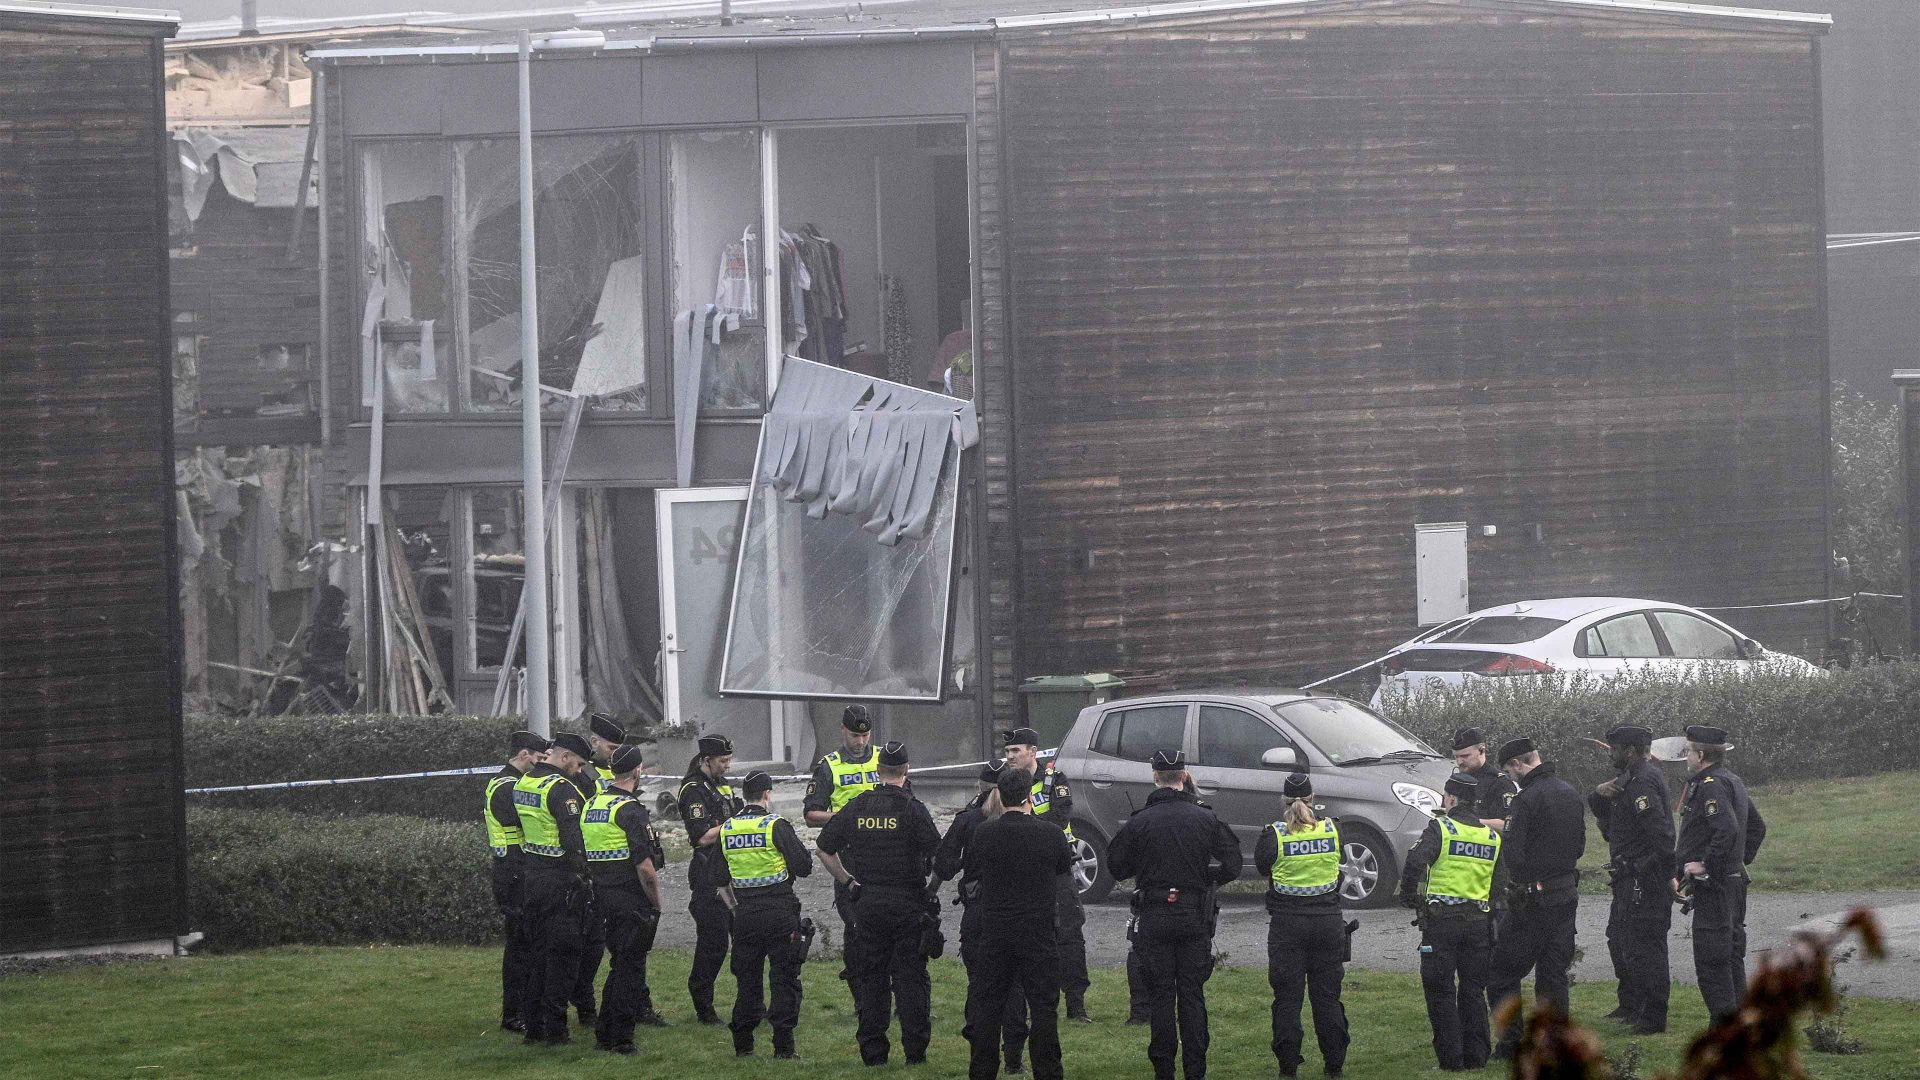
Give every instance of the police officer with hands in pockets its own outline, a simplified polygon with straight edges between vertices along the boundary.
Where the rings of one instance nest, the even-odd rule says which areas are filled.
[[[771,1023],[776,1058],[796,1058],[795,1033],[801,1009],[801,969],[812,934],[811,923],[802,921],[800,904],[793,890],[792,879],[811,875],[813,860],[789,822],[771,811],[773,781],[766,772],[754,771],[743,780],[744,803],[720,826],[718,844],[722,851],[734,907],[732,969],[738,987],[730,1024],[736,1056],[751,1056],[755,1050],[755,1033],[763,1017]],[[763,970],[771,990],[763,997]]]
[[[503,917],[505,941],[502,960],[502,986],[501,1029],[516,1032],[526,1031],[522,1013],[526,982],[533,955],[523,911],[522,880],[524,869],[523,834],[513,797],[519,779],[541,762],[549,741],[531,731],[516,731],[509,737],[510,760],[485,784],[484,817],[491,855],[491,887],[495,902]]]
[[[544,763],[534,766],[514,784],[513,799],[523,838],[522,910],[535,955],[528,974],[522,1015],[528,1044],[565,1045],[571,1041],[567,1028],[568,995],[576,979],[592,888],[581,830],[584,802],[575,781],[592,751],[584,737],[568,732],[553,738]]]
[[[860,931],[847,962],[854,981],[860,1056],[867,1066],[886,1064],[889,1055],[888,1024],[897,999],[903,1049],[908,1064],[923,1064],[931,1033],[931,989],[923,943],[930,909],[937,925],[938,899],[929,893],[929,869],[941,838],[926,807],[906,790],[909,755],[904,742],[887,742],[878,753],[878,785],[847,802],[819,833],[817,842],[822,864],[848,891]]]
[[[1491,1052],[1487,992],[1493,937],[1493,900],[1505,889],[1506,868],[1502,853],[1502,837],[1475,812],[1476,805],[1485,805],[1476,775],[1456,771],[1444,785],[1442,813],[1427,826],[1411,850],[1401,876],[1399,896],[1403,904],[1416,912],[1421,933],[1420,973],[1438,1066],[1443,1071],[1477,1071],[1485,1065]]]
[[[1003,813],[975,829],[964,856],[962,874],[978,881],[982,931],[977,961],[969,973],[964,1029],[970,1045],[969,1080],[990,1080],[999,1074],[1002,1016],[1016,998],[1029,1010],[1031,1066],[1036,1080],[1061,1080],[1063,1073],[1058,1029],[1059,965],[1053,890],[1033,887],[1036,879],[1046,882],[1070,869],[1074,856],[1061,830],[1032,816],[1032,773],[1009,764],[995,781]]]
[[[1666,1031],[1670,990],[1668,943],[1671,909],[1667,886],[1671,873],[1675,835],[1667,780],[1649,758],[1652,733],[1641,725],[1619,724],[1607,731],[1606,738],[1616,776],[1599,785],[1587,800],[1608,845],[1611,898],[1606,934],[1610,957],[1618,982],[1618,1005],[1608,1018],[1623,1020],[1633,1035],[1657,1034]]]
[[[624,1055],[638,1053],[632,1038],[635,1027],[641,1020],[664,1027],[652,1007],[646,980],[646,959],[655,939],[661,907],[658,874],[665,855],[651,824],[651,813],[636,796],[643,755],[638,747],[620,745],[610,756],[611,782],[586,804],[581,827],[586,858],[594,881],[595,905],[602,923],[602,938],[611,952],[611,963],[595,1028],[597,1048]]]
[[[721,1024],[714,1005],[714,983],[728,953],[732,914],[718,891],[728,883],[727,864],[718,843],[722,826],[742,804],[725,777],[733,755],[732,742],[721,735],[702,736],[678,792],[679,810],[693,848],[688,874],[691,895],[688,907],[696,927],[696,943],[687,985],[700,1024]]]
[[[1690,773],[1684,793],[1675,861],[1677,870],[1670,887],[1692,903],[1694,963],[1702,996],[1713,1019],[1723,1019],[1736,1011],[1746,988],[1746,917],[1748,876],[1745,868],[1756,856],[1766,837],[1766,823],[1752,803],[1743,781],[1725,765],[1725,755],[1732,747],[1725,729],[1696,724],[1686,728],[1686,760]]]
[[[1255,866],[1269,883],[1264,900],[1270,918],[1268,940],[1269,981],[1272,992],[1272,1047],[1282,1077],[1294,1077],[1302,1058],[1303,1035],[1300,1018],[1303,997],[1310,997],[1316,1040],[1327,1076],[1340,1076],[1351,1040],[1341,995],[1349,932],[1340,907],[1341,845],[1338,828],[1332,820],[1317,818],[1310,776],[1295,772],[1282,784],[1286,803],[1283,818],[1263,830],[1255,850]]]
[[[1021,727],[1003,733],[1003,751],[1010,767],[1027,770],[1034,776],[1030,802],[1034,818],[1048,822],[1061,830],[1071,846],[1075,840],[1071,824],[1073,802],[1069,780],[1052,759],[1042,763],[1039,758],[1040,738],[1035,728]],[[1093,1022],[1085,1007],[1085,995],[1089,986],[1084,935],[1085,914],[1075,877],[1070,871],[1056,877],[1056,936],[1059,948],[1061,989],[1066,1003],[1066,1018],[1086,1023]]]
[[[1558,775],[1554,763],[1542,759],[1531,739],[1507,741],[1500,750],[1502,768],[1521,786],[1503,833],[1503,857],[1509,866],[1509,908],[1491,961],[1490,998],[1496,1005],[1519,995],[1521,981],[1530,970],[1534,973],[1537,1006],[1553,1008],[1565,1016],[1569,1009],[1569,970],[1574,954],[1578,897],[1578,861],[1585,849],[1585,807],[1577,791]],[[1492,1056],[1504,1060],[1512,1057],[1521,1036],[1521,1015],[1516,1008],[1512,1023],[1502,1034]]]
[[[1209,1035],[1204,988],[1213,968],[1212,941],[1217,918],[1216,888],[1237,879],[1243,860],[1239,844],[1228,827],[1183,787],[1187,778],[1185,754],[1178,750],[1161,750],[1151,758],[1155,788],[1142,808],[1115,833],[1108,850],[1111,871],[1116,880],[1137,879],[1134,900],[1139,917],[1136,943],[1152,1003],[1148,1056],[1158,1080],[1172,1080],[1176,1051],[1180,1051],[1185,1080],[1200,1080],[1206,1075]]]
[[[1007,763],[1006,758],[997,758],[984,764],[979,779],[984,789],[956,815],[935,853],[934,872],[942,882],[960,876],[955,903],[962,906],[959,940],[960,958],[971,980],[975,977],[984,947],[984,906],[979,900],[980,880],[977,874],[966,870],[965,857],[976,829],[983,823],[999,819],[1004,808],[996,784]],[[1007,1074],[1024,1073],[1023,1053],[1027,1037],[1024,996],[1010,992],[1002,1018],[1002,1040]],[[971,1039],[964,1028],[962,1037]]]

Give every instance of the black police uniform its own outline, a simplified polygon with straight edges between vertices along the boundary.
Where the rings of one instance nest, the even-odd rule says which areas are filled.
[[[1409,853],[1399,886],[1401,900],[1418,913],[1422,933],[1420,962],[1423,987],[1437,1061],[1442,1071],[1478,1070],[1486,1064],[1490,1054],[1488,985],[1494,938],[1492,898],[1501,896],[1506,887],[1508,860],[1504,851],[1496,858],[1488,905],[1428,903],[1422,894],[1422,882],[1446,844],[1443,825],[1431,821]],[[1475,827],[1483,826],[1483,819],[1463,801],[1446,814],[1454,822]],[[1484,804],[1476,789],[1474,804]]]
[[[785,861],[789,879],[775,884],[732,889],[736,904],[733,914],[731,970],[736,980],[736,996],[729,1024],[736,1054],[751,1054],[755,1032],[763,1018],[771,1024],[776,1056],[795,1053],[795,1033],[802,1005],[801,973],[809,938],[803,936],[800,905],[791,880],[811,875],[813,858],[788,822],[782,819],[773,826],[773,844]],[[756,816],[766,812],[749,803],[735,816]],[[763,972],[769,987],[763,993]]]
[[[1316,1042],[1328,1076],[1342,1071],[1350,1043],[1350,1031],[1341,996],[1347,948],[1347,933],[1337,885],[1332,891],[1315,895],[1286,895],[1268,887],[1264,904],[1269,917],[1268,950],[1269,982],[1273,997],[1271,1009],[1272,1048],[1282,1076],[1293,1076],[1302,1061],[1303,1032],[1301,1020],[1302,1000],[1310,1000]],[[1280,858],[1279,840],[1272,827],[1263,829],[1254,854],[1255,866],[1262,879],[1271,882],[1275,862]]]
[[[1609,953],[1618,982],[1618,1016],[1646,1035],[1666,1030],[1670,992],[1668,934],[1671,918],[1669,883],[1675,836],[1668,785],[1656,764],[1642,759],[1616,778],[1617,791],[1611,797],[1594,791],[1587,800],[1609,849],[1611,903],[1606,931]]]
[[[591,906],[597,898],[597,893],[590,897],[578,968],[568,998],[575,1009],[582,1025],[594,1025],[598,1018],[595,985],[607,949],[602,916]],[[583,763],[579,773],[570,778],[581,796],[583,806],[604,788],[598,762],[590,759]]]
[[[959,935],[959,955],[971,981],[983,949],[983,906],[979,901],[979,878],[964,872],[964,859],[974,832],[986,820],[983,808],[989,793],[983,792],[968,804],[955,818],[937,848],[934,860],[934,872],[943,882],[960,876],[955,903],[963,907]],[[1023,1053],[1028,1033],[1023,996],[1009,993],[1002,1019],[1002,1036],[1007,1072],[1023,1072]],[[970,1038],[964,1029],[962,1038]]]
[[[567,1042],[566,1008],[578,968],[585,932],[587,894],[590,889],[580,825],[583,804],[569,776],[569,783],[558,785],[547,801],[547,808],[556,823],[564,855],[559,857],[525,855],[522,882],[522,910],[534,956],[528,972],[522,1013],[528,1042]],[[554,766],[542,763],[529,770],[528,777],[566,775]]]
[[[1074,857],[1062,831],[1017,809],[976,827],[966,847],[962,874],[977,880],[983,930],[968,986],[965,1021],[970,1047],[969,1080],[990,1080],[999,1073],[1002,1017],[1012,997],[1024,1000],[1029,1016],[1031,1066],[1036,1080],[1061,1080],[1063,1071],[1058,1029],[1060,966],[1053,890],[1032,888],[1035,877],[1068,873]]]
[[[1746,986],[1746,917],[1748,878],[1745,868],[1757,854],[1764,841],[1767,826],[1749,796],[1743,781],[1722,763],[1708,765],[1689,779],[1683,797],[1674,874],[1684,879],[1686,862],[1700,862],[1706,867],[1706,879],[1692,882],[1693,948],[1697,978],[1703,998],[1712,1017],[1719,1020],[1736,1012]]]
[[[687,986],[699,1020],[708,1023],[720,1022],[714,1007],[714,985],[728,954],[733,915],[716,891],[728,883],[728,871],[718,842],[701,847],[699,838],[734,814],[740,803],[729,785],[711,778],[696,767],[685,777],[679,790],[679,812],[694,848],[687,872],[691,896],[687,907],[695,923],[696,941]]]
[[[1108,847],[1110,869],[1116,880],[1137,879],[1134,896],[1139,918],[1137,942],[1151,1000],[1149,1058],[1158,1079],[1171,1080],[1178,1050],[1186,1080],[1198,1080],[1206,1075],[1209,1034],[1204,989],[1212,970],[1212,939],[1217,917],[1215,889],[1238,878],[1244,856],[1231,830],[1191,794],[1175,788],[1158,788],[1150,794],[1144,807],[1115,834]]]
[[[1520,982],[1530,970],[1535,976],[1536,1001],[1566,1014],[1569,1008],[1569,970],[1573,959],[1578,898],[1576,868],[1585,846],[1585,805],[1576,790],[1556,773],[1556,766],[1550,760],[1536,767],[1520,781],[1521,793],[1514,801],[1503,835],[1502,861],[1508,863],[1509,907],[1492,960],[1489,998],[1497,1005],[1520,993]],[[1513,1023],[1501,1035],[1498,1056],[1510,1056],[1520,1037],[1521,1021],[1517,1009]]]
[[[1090,984],[1087,966],[1084,931],[1085,913],[1077,882],[1070,870],[1055,878],[1056,898],[1056,937],[1059,951],[1061,988],[1068,1018],[1086,1019],[1084,998]],[[1036,819],[1056,826],[1064,833],[1070,828],[1074,802],[1067,774],[1050,761],[1040,766],[1041,792],[1035,798]]]
[[[606,1049],[632,1045],[635,1026],[641,1016],[653,1012],[646,972],[648,956],[654,944],[661,913],[640,884],[636,869],[649,862],[657,873],[665,865],[665,852],[652,826],[650,810],[635,797],[620,804],[613,812],[612,824],[625,833],[630,854],[627,859],[594,861],[591,865],[602,935],[610,954],[609,972],[601,996],[602,1009],[596,1021],[596,1043]]]
[[[889,1056],[888,1025],[897,998],[902,1048],[909,1063],[923,1062],[931,1034],[931,989],[923,943],[930,903],[926,889],[929,867],[941,838],[926,807],[901,787],[884,784],[854,797],[821,830],[816,841],[820,852],[843,857],[846,871],[860,886],[852,895],[855,919],[860,931],[848,960],[857,1004],[859,1049],[864,1065],[884,1064]],[[930,902],[937,918],[937,899]]]
[[[523,1031],[522,1000],[533,955],[522,910],[522,878],[524,871],[524,855],[518,845],[509,845],[504,850],[496,849],[490,855],[490,883],[495,902],[503,917],[505,942],[502,958],[502,998],[501,1023],[503,1028]],[[487,812],[502,827],[518,830],[519,824],[513,801],[514,783],[524,774],[510,764],[488,779],[493,788],[487,799]]]
[[[1509,815],[1512,804],[1520,792],[1519,785],[1489,761],[1482,764],[1480,768],[1469,773],[1477,781],[1474,810],[1477,821],[1492,819],[1504,822]]]
[[[858,928],[852,901],[846,886],[836,880],[833,886],[835,911],[842,922],[843,957],[849,966],[842,968],[841,978],[846,980],[858,1010],[858,988],[854,983],[850,965],[852,956],[857,949],[856,942]],[[827,813],[832,811],[831,799],[836,787],[834,775],[824,755],[813,767],[803,798],[803,813]],[[870,742],[867,748],[858,755],[844,747],[838,751],[845,763],[851,765],[876,764],[877,747]],[[870,725],[860,730],[871,731]]]

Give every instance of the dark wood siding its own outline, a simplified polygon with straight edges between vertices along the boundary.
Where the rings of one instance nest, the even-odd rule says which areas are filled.
[[[1470,549],[1474,607],[1545,595],[1642,595],[1711,606],[1822,597],[1827,564],[1819,105],[1814,38],[1752,25],[1598,12],[1589,17],[1454,5],[1400,4],[1002,36],[1000,82],[1010,293],[1017,557],[994,602],[1016,613],[1017,675],[1124,668],[1164,671],[1181,683],[1323,677],[1374,655],[1414,630],[1414,524],[1460,520],[1501,527]],[[1823,643],[1817,608],[1734,619],[1779,648]]]
[[[161,27],[0,15],[0,255],[0,386],[0,724],[0,822],[0,953],[170,937],[184,930],[184,859],[173,547],[160,50]]]

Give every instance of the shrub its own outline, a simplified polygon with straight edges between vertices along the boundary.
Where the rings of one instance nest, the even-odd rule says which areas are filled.
[[[190,890],[193,928],[205,932],[210,949],[227,950],[296,943],[317,944],[477,944],[496,940],[501,923],[490,890],[488,854],[478,825],[384,815],[351,817],[195,807],[188,812]]]
[[[1849,776],[1920,767],[1920,741],[1911,736],[1920,726],[1920,662],[1869,664],[1827,676],[1711,674],[1679,682],[1637,675],[1608,683],[1576,675],[1563,680],[1484,680],[1462,689],[1439,688],[1410,699],[1384,701],[1385,713],[1444,751],[1455,729],[1474,725],[1486,732],[1491,745],[1519,736],[1531,737],[1578,782],[1610,772],[1605,755],[1579,740],[1600,737],[1614,724],[1634,721],[1661,735],[1679,735],[1689,723],[1727,728],[1737,748],[1729,760],[1736,772],[1749,782]]]

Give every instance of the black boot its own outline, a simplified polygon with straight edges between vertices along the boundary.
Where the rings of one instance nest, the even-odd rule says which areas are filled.
[[[661,1027],[671,1026],[668,1021],[650,1005],[642,1008],[636,1016],[636,1022],[644,1026]]]

